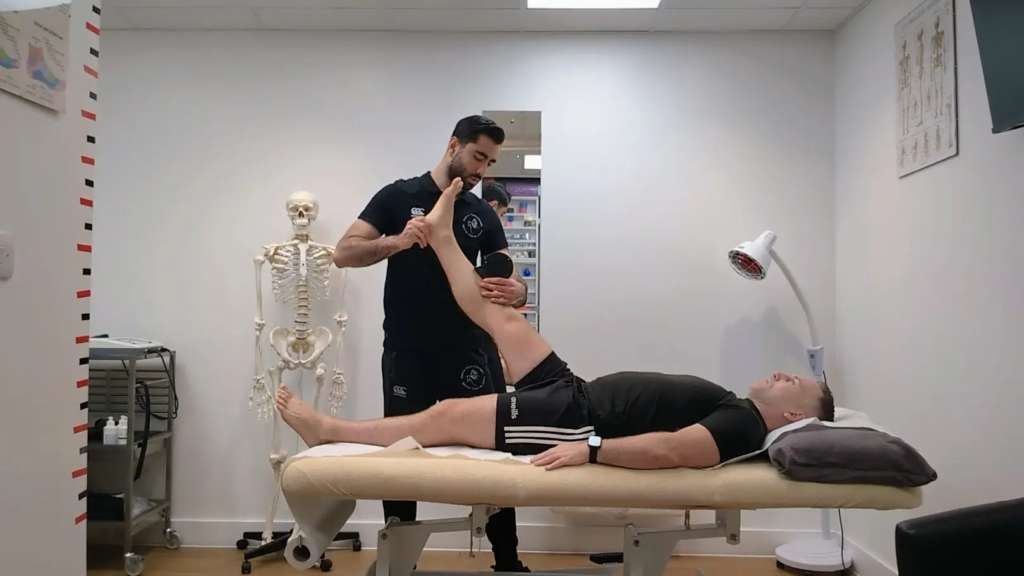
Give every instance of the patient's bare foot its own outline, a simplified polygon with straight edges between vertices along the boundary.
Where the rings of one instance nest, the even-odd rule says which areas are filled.
[[[453,235],[453,221],[454,203],[459,193],[462,191],[463,185],[461,178],[455,178],[450,185],[442,194],[432,209],[425,218],[431,226],[430,242],[432,243],[435,239]]]
[[[323,432],[326,416],[317,412],[314,408],[306,404],[294,396],[289,389],[282,387],[277,392],[276,405],[281,414],[283,419],[302,439],[307,446],[312,447],[325,443]]]

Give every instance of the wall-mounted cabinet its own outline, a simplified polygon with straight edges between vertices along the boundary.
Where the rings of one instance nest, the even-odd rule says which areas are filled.
[[[541,175],[541,170],[539,166],[539,159],[541,155],[540,148],[503,148],[498,159],[492,167],[488,169],[488,176],[498,179],[507,178],[534,178],[539,179]]]

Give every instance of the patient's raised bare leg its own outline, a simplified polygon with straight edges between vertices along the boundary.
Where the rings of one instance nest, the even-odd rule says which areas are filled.
[[[460,249],[454,236],[452,226],[454,203],[463,185],[458,177],[442,195],[426,218],[431,225],[430,245],[435,252],[446,274],[456,300],[466,315],[474,322],[490,334],[505,360],[511,379],[516,383],[545,359],[552,351],[550,346],[517,310],[493,303],[481,295],[480,278],[472,264]]]
[[[420,413],[411,415],[360,421],[347,421],[322,414],[293,395],[289,389],[282,387],[277,392],[276,405],[284,421],[299,434],[307,446],[311,447],[332,442],[344,442],[388,446],[404,438],[411,436],[424,447],[456,445],[487,449],[494,449],[496,394],[471,398],[445,400]]]

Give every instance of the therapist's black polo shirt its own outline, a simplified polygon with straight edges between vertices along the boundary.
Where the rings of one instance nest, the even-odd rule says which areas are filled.
[[[457,304],[444,271],[432,248],[415,245],[388,258],[384,295],[384,347],[388,349],[409,348],[441,348],[453,346],[477,346],[487,334],[468,318]],[[375,227],[383,236],[400,235],[410,219],[428,214],[442,194],[428,171],[419,177],[397,181],[384,187],[374,195],[359,217]],[[479,254],[487,255],[509,247],[499,216],[483,199],[466,190],[457,199],[454,207],[453,230],[456,240],[469,261],[475,265]]]

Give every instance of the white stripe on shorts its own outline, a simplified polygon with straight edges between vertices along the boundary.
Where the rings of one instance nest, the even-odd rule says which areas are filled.
[[[506,444],[558,445],[558,444],[584,441],[594,434],[594,426],[587,426],[575,429],[540,426],[506,426],[504,436]]]

